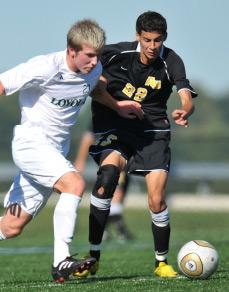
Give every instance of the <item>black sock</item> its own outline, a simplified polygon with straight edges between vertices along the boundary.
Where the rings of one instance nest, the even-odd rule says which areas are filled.
[[[105,227],[109,213],[110,210],[103,210],[99,209],[93,205],[91,203],[90,207],[89,224],[89,242],[96,245],[101,243]]]
[[[90,250],[90,256],[96,258],[97,261],[99,261],[100,257],[100,250],[96,251]]]
[[[164,227],[160,227],[156,225],[152,222],[152,231],[154,239],[154,243],[155,251],[160,255],[167,254],[169,249],[170,230],[170,224]]]
[[[155,267],[158,267],[160,262],[165,262],[167,265],[167,260],[159,261],[160,260],[155,260]]]

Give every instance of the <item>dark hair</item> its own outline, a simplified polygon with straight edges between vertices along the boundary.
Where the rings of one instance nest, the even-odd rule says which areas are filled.
[[[139,16],[136,22],[136,31],[139,35],[142,31],[151,32],[155,31],[165,36],[166,39],[167,33],[167,26],[166,19],[160,14],[156,12],[152,11],[147,11]]]

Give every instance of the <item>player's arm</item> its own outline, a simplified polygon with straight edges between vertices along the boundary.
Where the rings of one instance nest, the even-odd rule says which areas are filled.
[[[172,117],[177,125],[188,127],[188,119],[190,115],[194,112],[194,107],[193,100],[191,92],[187,89],[181,89],[178,93],[180,97],[181,104],[181,108],[179,109],[175,109],[172,113]]]
[[[183,62],[181,58],[176,54],[173,52],[171,55],[169,61],[168,59],[169,65],[169,73],[171,80],[176,87],[181,103],[181,108],[177,109],[172,112],[172,117],[177,125],[188,127],[188,119],[190,115],[194,112],[193,97],[194,99],[197,95],[197,94],[190,84],[188,79],[186,77],[185,67]]]
[[[110,95],[106,89],[106,85],[107,85],[106,79],[102,76],[101,76],[99,81],[95,88],[92,92],[91,95],[93,99],[117,112],[121,117],[132,119],[138,117],[139,119],[143,119],[144,113],[139,103],[132,101],[119,101],[115,99]]]
[[[1,81],[0,82],[0,95],[4,95],[5,93],[5,89]]]
[[[82,172],[84,171],[86,162],[88,157],[89,147],[93,144],[94,140],[94,135],[92,132],[88,131],[84,133],[81,140],[78,150],[74,163],[75,168],[80,171]]]

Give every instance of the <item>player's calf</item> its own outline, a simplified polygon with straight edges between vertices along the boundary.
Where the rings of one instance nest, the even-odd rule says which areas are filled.
[[[98,172],[97,180],[93,189],[91,197],[90,211],[89,222],[89,239],[90,243],[94,245],[98,245],[101,243],[103,234],[110,210],[111,200],[119,179],[119,172],[120,174],[119,168],[114,165],[109,164],[107,165],[101,166]]]

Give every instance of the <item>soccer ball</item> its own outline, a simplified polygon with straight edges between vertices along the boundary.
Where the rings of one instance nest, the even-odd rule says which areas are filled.
[[[215,248],[211,244],[206,241],[200,240],[193,240],[183,245],[178,254],[177,260],[179,268],[182,273],[189,278],[196,279],[205,279],[212,275],[216,271],[218,264],[218,253]]]

